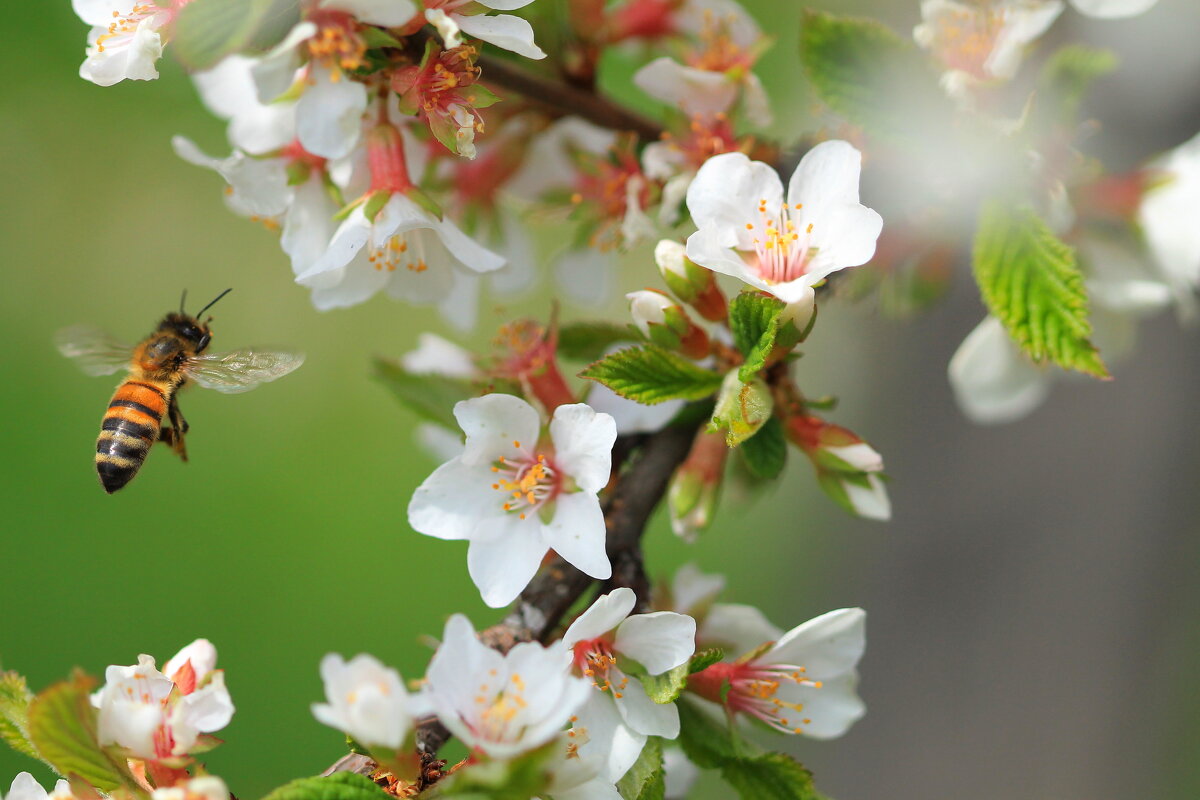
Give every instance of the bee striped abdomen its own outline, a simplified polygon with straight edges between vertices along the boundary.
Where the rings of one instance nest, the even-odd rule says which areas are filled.
[[[158,438],[162,420],[167,410],[170,394],[170,385],[138,380],[126,380],[116,391],[106,411],[96,449],[96,469],[104,489],[110,494],[121,488],[132,479],[144,461],[151,447]]]

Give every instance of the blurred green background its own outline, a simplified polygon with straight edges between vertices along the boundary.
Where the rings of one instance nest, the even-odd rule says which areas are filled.
[[[96,675],[145,651],[163,661],[198,635],[216,642],[238,712],[207,764],[244,799],[325,767],[344,752],[339,734],[316,723],[307,707],[322,696],[316,665],[325,652],[371,652],[410,678],[420,676],[430,652],[420,637],[439,633],[448,614],[464,610],[480,628],[501,616],[483,606],[466,575],[463,546],[417,536],[406,526],[406,500],[435,463],[414,446],[412,419],[368,374],[372,354],[397,355],[413,347],[420,330],[449,331],[435,313],[378,298],[355,309],[318,314],[292,276],[274,235],[225,211],[218,179],[175,158],[169,137],[183,132],[214,153],[225,152],[222,124],[203,111],[186,76],[167,57],[160,80],[101,89],[77,78],[86,30],[61,0],[7,18],[0,87],[3,277],[0,299],[0,408],[7,454],[0,467],[0,662],[42,689],[77,665]],[[914,323],[881,320],[873,307],[827,304],[803,365],[805,390],[844,398],[835,418],[869,438],[889,459],[897,521],[880,526],[849,519],[814,491],[810,467],[795,457],[782,482],[754,496],[731,491],[711,532],[690,548],[674,539],[660,514],[646,540],[652,572],[665,576],[686,559],[729,576],[728,600],[756,603],[785,628],[838,605],[863,605],[872,615],[863,689],[869,716],[841,743],[793,744],[834,797],[1003,798],[1196,797],[1200,779],[1193,757],[1198,693],[1182,676],[1195,667],[1197,434],[1191,398],[1199,385],[1194,335],[1163,319],[1151,324],[1139,358],[1111,386],[1063,385],[1032,421],[1001,429],[973,429],[954,410],[943,375],[946,360],[982,313],[967,281],[960,280],[949,305]],[[53,351],[53,331],[83,321],[136,341],[188,289],[197,302],[230,286],[236,290],[215,309],[215,349],[273,343],[306,350],[309,361],[296,374],[244,396],[189,391],[181,404],[192,426],[188,465],[157,449],[133,485],[109,498],[100,490],[92,466],[93,443],[114,379],[85,377]],[[1110,125],[1096,145],[1120,163],[1172,145],[1200,129],[1195,89],[1200,64],[1186,36],[1200,21],[1186,0],[1166,0],[1145,19],[1104,25],[1070,18],[1055,31],[1120,49],[1131,72],[1104,83]],[[787,141],[800,136],[809,107],[793,52],[801,6],[764,0],[749,5],[778,40],[761,73],[780,110],[774,133]],[[472,342],[483,342],[505,318],[547,313],[546,290],[498,308],[486,302]],[[825,7],[881,13],[903,32],[917,20],[916,3],[862,1]],[[625,263],[619,291],[658,283],[644,254]],[[0,751],[0,790],[22,768],[48,779],[35,763]],[[1172,75],[1163,75],[1157,52],[1172,52]],[[566,305],[568,319],[602,313]],[[706,786],[696,796],[726,797],[720,786]]]

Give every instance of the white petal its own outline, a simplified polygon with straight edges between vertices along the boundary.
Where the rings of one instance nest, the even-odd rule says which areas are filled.
[[[836,677],[853,670],[861,658],[865,649],[865,612],[857,607],[831,611],[805,622],[783,635],[769,651],[755,660],[759,663],[772,664],[789,664],[802,667],[806,670],[805,677],[817,680]]]
[[[628,682],[620,698],[614,697],[617,708],[626,724],[634,731],[649,736],[658,736],[674,740],[679,734],[680,727],[678,710],[674,703],[658,704],[649,698],[644,687],[638,679],[627,675]]]
[[[463,444],[461,436],[439,425],[431,423],[422,423],[417,425],[414,433],[414,437],[419,447],[438,461],[447,461],[461,455]]]
[[[554,518],[541,529],[544,542],[572,565],[594,578],[605,579],[611,577],[612,571],[606,551],[606,526],[598,498],[593,494],[581,491],[559,495],[555,502]]]
[[[529,583],[538,570],[547,548],[537,530],[537,519],[529,519],[523,524],[512,524],[504,535],[492,541],[472,541],[468,551],[468,570],[473,581],[479,589],[483,600],[489,607],[496,608],[505,606],[512,602]]]
[[[152,27],[153,18],[147,18],[139,23],[135,32],[125,41],[107,47],[103,52],[94,47],[89,48],[89,55],[80,67],[79,73],[81,77],[100,86],[111,86],[123,80],[151,80],[159,77],[155,65],[162,53],[161,37],[156,28]],[[95,42],[95,33],[106,29],[96,28],[89,37],[90,42]]]
[[[250,68],[258,101],[267,105],[287,91],[297,79],[297,72],[301,64],[301,55],[298,47],[306,40],[316,35],[318,28],[313,22],[303,21],[294,26],[282,40]]]
[[[448,271],[452,274],[453,284],[450,290],[438,303],[437,308],[443,319],[457,331],[467,333],[473,330],[478,321],[480,298],[483,282],[481,276],[464,269],[456,268]],[[507,270],[501,269],[500,274]]]
[[[757,222],[761,215],[758,209],[764,200],[768,215],[779,208],[782,201],[783,187],[778,175],[773,168],[762,162],[752,161],[742,153],[726,153],[709,158],[701,167],[687,191],[687,206],[698,228],[704,231],[710,231],[721,246],[752,250],[751,234],[744,227],[749,222]]]
[[[851,505],[858,516],[868,519],[886,521],[891,518],[891,506],[885,483],[875,474],[866,474],[867,487],[848,481],[843,481],[842,484]]]
[[[418,374],[428,374],[467,379],[472,379],[479,376],[480,372],[469,351],[433,333],[423,332],[418,335],[418,348],[405,354],[400,359],[402,365],[407,371]]]
[[[863,265],[874,256],[877,240],[882,230],[883,222],[879,214],[873,210],[858,204],[837,203],[817,208],[809,218],[814,227],[812,244],[818,248],[818,252],[809,263],[806,276],[815,281],[843,268]]]
[[[702,573],[695,564],[689,562],[678,568],[671,582],[671,594],[672,606],[675,611],[695,617],[707,611],[712,602],[725,587],[726,580],[723,575]]]
[[[819,739],[828,739],[840,736],[846,732],[850,726],[865,714],[865,706],[856,693],[858,677],[856,672],[852,671],[846,674],[823,681],[820,688],[785,684],[779,690],[778,699],[801,704],[803,717],[811,721],[799,725],[801,734]]]
[[[789,182],[787,199],[789,206],[794,206],[801,203],[808,207],[837,203],[857,204],[859,200],[859,187],[861,171],[861,152],[847,142],[840,140],[830,140],[816,145],[805,154],[793,173]]]
[[[679,747],[666,747],[663,751],[663,767],[665,775],[665,800],[685,800],[688,796],[691,788],[700,775],[700,769],[690,761]]]
[[[577,714],[579,719],[573,727],[586,729],[588,740],[578,751],[583,755],[599,754],[606,758],[604,773],[608,780],[615,782],[621,778],[637,760],[646,742],[646,735],[636,732],[626,725],[609,694],[592,691],[591,698]]]
[[[314,65],[311,72],[312,84],[306,87],[296,106],[297,135],[303,147],[310,153],[327,158],[339,158],[347,155],[358,141],[361,130],[361,121],[367,105],[367,91],[365,86],[344,76],[334,82],[328,69]]]
[[[616,438],[616,426],[612,417],[603,413],[598,413],[586,404],[579,403],[558,406],[549,427],[551,436],[555,446],[555,463],[575,480],[576,484],[584,491],[594,493],[605,487],[610,479],[612,448]]]
[[[746,116],[755,126],[766,127],[772,124],[774,118],[771,108],[771,101],[757,74],[750,71],[743,79],[742,86],[744,93],[742,103]]]
[[[949,363],[948,374],[959,407],[970,420],[979,424],[992,424],[1015,421],[1027,415],[1043,402],[1049,392],[1050,374],[1032,363],[1011,340],[1000,321],[990,315],[966,337]]]
[[[426,20],[437,30],[442,39],[446,49],[452,49],[461,45],[460,29],[457,22],[458,15],[450,16],[441,8],[432,8],[425,11]]]
[[[497,270],[504,266],[507,261],[504,257],[485,248],[465,233],[447,217],[439,222],[435,222],[432,226],[448,251],[468,269],[478,273],[485,273]]]
[[[630,616],[618,627],[614,645],[616,651],[636,660],[652,675],[659,675],[688,661],[695,652],[696,621],[688,615],[665,611]]]
[[[1166,173],[1167,182],[1146,191],[1139,209],[1138,218],[1150,250],[1165,277],[1174,285],[1191,289],[1200,284],[1200,226],[1195,225],[1195,210],[1200,204],[1200,134],[1149,165]]]
[[[542,59],[547,55],[534,43],[534,33],[531,25],[527,20],[511,15],[486,15],[482,14],[470,16],[455,14],[453,16],[463,32],[507,50],[532,59]]]
[[[741,604],[714,604],[700,625],[696,636],[699,647],[720,647],[726,650],[729,656],[737,657],[749,652],[766,643],[776,641],[783,635],[783,631],[769,621],[761,611],[755,607]]]
[[[91,26],[107,27],[113,21],[115,12],[122,16],[127,15],[134,5],[136,0],[72,0],[72,8],[83,22]],[[21,773],[20,777],[29,773]]]
[[[10,787],[8,794],[4,795],[5,800],[46,800],[48,792],[27,772],[20,772],[14,779]]]
[[[408,506],[408,520],[411,527],[419,533],[446,540],[475,539],[492,539],[504,535],[510,528],[512,516],[503,510],[504,496],[492,488],[495,477],[486,464],[466,464],[461,457],[456,457],[439,467],[414,492]]]
[[[771,291],[769,285],[750,270],[746,263],[732,246],[724,244],[723,240],[728,238],[714,228],[697,230],[689,236],[686,245],[686,255],[691,261],[712,271],[737,278],[764,291]]]
[[[563,646],[570,650],[579,642],[597,638],[614,629],[629,616],[636,604],[636,594],[627,587],[619,587],[611,592],[601,596],[569,626],[562,639]]]
[[[456,403],[454,410],[455,417],[467,438],[463,459],[465,463],[476,466],[485,465],[489,467],[500,457],[519,457],[532,460],[540,428],[540,422],[537,412],[529,403],[513,395],[494,393]]]
[[[183,648],[165,664],[162,673],[171,679],[186,663],[190,662],[197,682],[202,682],[215,668],[217,657],[217,650],[208,639],[197,639]]]
[[[678,107],[690,116],[696,115],[711,117],[729,110],[737,96],[737,85],[723,73],[699,69],[682,65],[673,59],[665,56],[654,60],[637,71],[632,79],[635,84],[653,98]]]
[[[333,217],[337,210],[320,174],[313,173],[303,184],[294,188],[292,199],[284,218],[281,235],[281,247],[290,258],[294,274],[298,276],[307,273],[327,250],[337,224]]]
[[[296,280],[312,289],[311,296],[314,307],[322,311],[353,306],[368,300],[385,287],[388,279],[386,273],[375,269],[364,255],[356,258],[343,268],[314,275],[310,274],[303,280]]]
[[[1071,0],[1072,5],[1081,13],[1094,17],[1111,19],[1134,16],[1141,14],[1153,7],[1159,0]]]
[[[527,6],[533,2],[533,0],[476,0],[482,5],[493,10],[508,11],[516,10]]]
[[[321,7],[348,11],[364,23],[388,27],[402,26],[418,13],[416,5],[410,0],[322,0]]]
[[[1063,3],[1059,0],[1029,0],[1019,4],[1011,4],[1003,9],[1004,22],[1001,30],[995,39],[992,50],[984,64],[985,70],[994,77],[1005,79],[1013,77],[1018,69],[1025,47],[1043,34],[1063,10]]]

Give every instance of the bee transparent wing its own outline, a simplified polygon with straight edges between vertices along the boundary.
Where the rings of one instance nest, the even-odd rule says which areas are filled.
[[[232,352],[198,356],[191,360],[187,368],[187,375],[200,386],[226,393],[238,393],[248,391],[263,383],[274,380],[293,371],[303,363],[305,358],[303,353],[280,351],[241,350]]]
[[[129,369],[132,350],[130,346],[116,339],[100,329],[85,325],[78,325],[60,330],[55,334],[54,343],[61,354],[74,360],[84,373],[94,376],[106,375]]]

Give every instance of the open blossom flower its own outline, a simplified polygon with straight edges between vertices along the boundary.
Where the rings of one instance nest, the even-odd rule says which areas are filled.
[[[173,22],[179,11],[190,0],[171,0],[160,5],[152,0],[72,0],[73,11],[86,23],[93,26],[88,38],[87,58],[80,67],[80,77],[101,86],[109,86],[124,80],[150,80],[158,77],[156,62],[162,56],[164,28]]]
[[[229,800],[230,796],[228,788],[222,779],[215,776],[206,775],[189,780],[185,783],[171,787],[155,788],[151,794],[151,800]]]
[[[1070,0],[1071,5],[1079,12],[1092,17],[1111,19],[1136,16],[1145,12],[1157,4],[1158,0]]]
[[[471,748],[480,750],[494,758],[509,758],[545,744],[559,734],[590,692],[587,682],[568,673],[559,650],[531,642],[519,643],[503,655],[481,643],[468,619],[459,613],[447,620],[442,643],[430,663],[426,676],[425,694],[435,713],[448,730]]]
[[[534,41],[534,32],[528,20],[509,14],[490,14],[481,9],[506,11],[519,9],[530,4],[534,0],[425,0],[425,17],[438,31],[447,49],[461,46],[461,34],[466,34],[531,59],[543,59],[546,55]]]
[[[347,662],[339,655],[331,653],[322,658],[320,666],[327,702],[312,705],[313,714],[321,722],[345,733],[363,745],[399,749],[413,728],[413,703],[398,673],[368,654],[360,654]]]
[[[510,603],[531,580],[549,548],[590,576],[606,580],[612,572],[605,548],[605,525],[597,494],[608,483],[616,431],[612,418],[583,404],[559,405],[550,423],[550,442],[539,441],[541,424],[537,411],[522,399],[506,394],[492,394],[456,403],[454,413],[467,438],[462,454],[439,467],[414,493],[408,509],[409,523],[420,533],[448,540],[468,539],[468,569],[486,604],[496,608]]]
[[[723,706],[730,712],[751,716],[784,733],[800,734],[821,739],[833,738],[841,735],[865,713],[865,707],[856,694],[857,677],[856,666],[865,650],[865,613],[857,607],[832,611],[806,622],[782,635],[768,648],[748,659],[715,664],[689,677],[688,690],[709,701]]]
[[[101,746],[116,745],[125,749],[131,757],[157,760],[186,754],[197,744],[201,736],[225,728],[235,710],[225,685],[223,671],[214,669],[217,651],[205,640],[197,640],[168,662],[170,677],[158,671],[152,656],[140,655],[137,666],[109,666],[105,674],[106,684],[91,697],[92,704],[99,709],[98,735]]]
[[[1162,181],[1146,191],[1138,211],[1138,220],[1153,258],[1163,275],[1179,294],[1190,293],[1200,286],[1200,227],[1196,223],[1196,209],[1200,207],[1200,134],[1150,164],[1150,168],[1161,173]]]
[[[640,681],[622,668],[622,660],[633,659],[650,675],[658,675],[687,662],[694,653],[696,624],[691,617],[668,611],[631,615],[637,600],[632,590],[622,587],[598,598],[593,605],[573,622],[564,635],[562,645],[570,655],[575,672],[589,679],[595,689],[587,703],[578,713],[577,727],[585,727],[590,741],[580,752],[605,754],[607,759],[607,777],[618,780],[637,759],[649,735],[673,739],[680,733],[678,712],[673,703],[659,704],[650,699]]]
[[[551,761],[548,766],[550,776],[548,785],[541,795],[533,800],[620,800],[621,796],[614,784],[604,773],[603,757],[596,754],[585,756],[580,753],[580,747],[586,743],[586,731],[576,726],[562,735],[562,758]]]
[[[29,772],[20,772],[14,779],[7,794],[0,795],[5,800],[73,800],[73,795],[69,783],[62,778],[57,781],[52,792],[48,793]]]
[[[400,97],[400,108],[403,112],[420,116],[438,141],[450,151],[471,159],[476,158],[475,133],[483,130],[483,119],[478,110],[488,107],[499,99],[482,85],[476,84],[480,71],[474,64],[475,49],[464,46],[444,51],[430,43],[419,64],[398,69],[392,74],[391,87]]]
[[[819,144],[804,155],[790,180],[785,201],[782,183],[772,166],[752,160],[740,153],[728,153],[709,158],[687,190],[687,206],[699,230],[687,238],[686,255],[691,261],[716,272],[731,275],[790,304],[808,300],[812,295],[812,286],[834,271],[867,263],[873,255],[883,222],[877,213],[859,203],[860,152],[846,141],[834,140]]]

